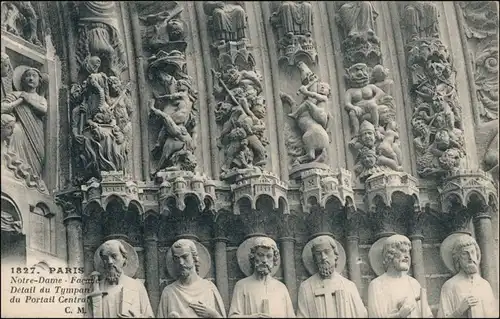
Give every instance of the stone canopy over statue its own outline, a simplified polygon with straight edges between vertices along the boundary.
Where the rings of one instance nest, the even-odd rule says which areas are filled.
[[[495,297],[490,283],[481,277],[479,273],[479,263],[481,259],[481,253],[479,247],[474,238],[468,235],[458,233],[448,236],[441,245],[441,255],[445,264],[455,275],[444,283],[441,290],[438,317],[443,318],[498,318],[499,314],[498,309],[498,302]]]
[[[362,301],[358,291],[354,283],[340,275],[341,270],[345,265],[345,253],[339,249],[339,243],[329,236],[323,235],[311,240],[304,248],[303,259],[306,267],[317,268],[317,272],[301,283],[299,290],[297,316],[299,318],[367,318],[367,311]]]

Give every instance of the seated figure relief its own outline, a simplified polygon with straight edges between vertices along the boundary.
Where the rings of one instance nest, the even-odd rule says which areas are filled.
[[[242,41],[246,40],[245,32],[247,20],[247,16],[241,1],[206,1],[204,4],[205,13],[211,18],[211,23],[215,39],[215,40],[219,42],[218,45],[223,44],[229,41]]]
[[[38,32],[38,15],[30,1],[2,1],[1,6],[1,28],[13,34],[21,37],[31,43],[37,45],[41,45],[37,32]]]

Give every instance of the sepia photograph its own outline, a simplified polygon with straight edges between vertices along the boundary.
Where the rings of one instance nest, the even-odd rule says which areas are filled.
[[[499,3],[495,1],[1,1],[1,183],[1,318],[499,318]]]

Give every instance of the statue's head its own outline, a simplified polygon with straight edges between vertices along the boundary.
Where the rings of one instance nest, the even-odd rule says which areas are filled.
[[[12,135],[15,123],[16,123],[16,118],[12,115],[4,113],[5,114],[1,114],[1,140],[2,142],[7,139]]]
[[[254,245],[250,250],[249,259],[251,266],[252,270],[260,275],[267,275],[271,273],[273,267],[277,266],[279,261],[280,257],[279,251],[275,243],[272,239],[266,237],[262,237],[257,239]]]
[[[225,72],[225,76],[230,84],[235,84],[239,81],[240,77],[240,73],[237,67],[233,65],[229,65],[226,70]]]
[[[334,271],[339,257],[338,249],[334,239],[329,236],[324,235],[317,237],[312,240],[312,245],[311,249],[314,261],[318,268],[319,275],[323,278],[330,278]]]
[[[127,252],[123,244],[118,240],[108,240],[99,247],[99,256],[102,260],[104,271],[104,278],[111,283],[118,283],[118,279],[119,279],[127,262]]]
[[[481,258],[480,250],[478,245],[474,238],[469,236],[460,236],[456,241],[453,246],[452,253],[453,264],[456,271],[462,271],[468,274],[474,274],[478,272],[479,263]]]
[[[391,269],[400,272],[409,270],[410,266],[411,259],[410,255],[411,247],[411,243],[409,239],[405,236],[401,235],[393,235],[387,238],[382,251],[383,259],[383,265],[386,272]]]
[[[40,86],[41,78],[42,80],[41,74],[39,70],[35,68],[29,68],[22,74],[21,79],[21,83],[23,90],[31,90],[36,89]]]
[[[436,146],[441,150],[445,150],[449,147],[450,143],[450,135],[448,131],[443,129],[436,132],[435,139]]]
[[[362,86],[368,84],[369,80],[369,70],[368,66],[364,63],[356,63],[347,69],[347,71],[348,77],[351,83],[356,85],[357,86]]]
[[[110,93],[112,93],[112,95],[115,95],[120,93],[122,88],[121,85],[121,81],[118,77],[114,76],[109,76],[108,79],[108,85],[110,89]]]
[[[462,155],[460,150],[456,148],[450,148],[446,150],[445,150],[441,156],[439,158],[439,163],[440,167],[446,170],[451,170],[459,166]]]
[[[199,272],[200,262],[198,252],[196,246],[193,241],[186,239],[181,239],[172,244],[172,255],[174,266],[177,272],[181,278],[187,278],[190,276]]]
[[[95,73],[99,73],[98,72],[101,66],[101,59],[97,56],[92,56],[87,59],[86,66],[87,71],[91,74]]]
[[[374,125],[370,122],[365,120],[360,126],[359,134],[360,136],[361,143],[365,146],[369,147],[374,146],[376,140],[375,135],[375,129]]]
[[[386,80],[389,70],[380,64],[373,67],[372,74],[371,73],[374,82],[381,82]]]
[[[9,56],[5,52],[1,52],[1,77],[4,77],[8,75],[8,74],[12,69]]]
[[[377,161],[377,157],[376,150],[373,148],[367,147],[365,146],[360,149],[360,160],[363,167],[367,169],[372,168],[376,165]]]
[[[324,82],[320,82],[319,84],[318,82],[318,94],[320,94],[326,96],[330,96],[331,90],[330,86],[329,84]]]
[[[179,40],[183,38],[184,34],[184,26],[181,20],[176,18],[170,20],[167,24],[167,32],[170,38],[170,41]]]

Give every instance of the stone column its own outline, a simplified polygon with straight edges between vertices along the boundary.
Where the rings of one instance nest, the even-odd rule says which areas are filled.
[[[75,210],[67,215],[64,219],[64,223],[66,227],[67,239],[68,263],[68,267],[82,267],[84,263],[84,252],[83,241],[82,222],[82,218]]]
[[[229,290],[228,276],[227,261],[227,253],[226,248],[228,240],[226,237],[215,237],[215,270],[216,284],[225,306],[227,312],[229,309],[230,301]]]
[[[279,240],[281,247],[281,253],[284,279],[284,282],[288,289],[294,308],[296,308],[297,304],[297,289],[296,274],[294,253],[295,247],[295,239],[292,237],[281,237]]]
[[[358,291],[362,291],[362,279],[360,265],[358,262],[360,258],[359,251],[359,235],[358,230],[360,227],[362,221],[361,216],[351,205],[346,208],[347,213],[346,222],[347,235],[346,233],[347,245],[346,250],[347,258],[347,263],[349,274],[349,279],[354,282],[358,290]]]
[[[424,240],[422,225],[423,227],[423,214],[418,207],[414,207],[413,213],[409,220],[410,221],[409,232],[409,238],[412,244],[411,255],[411,262],[412,266],[413,276],[420,284],[422,288],[426,288],[426,282],[424,262],[423,245],[423,238]]]
[[[156,234],[149,234],[145,239],[145,261],[146,267],[145,271],[146,279],[146,286],[149,296],[150,302],[155,314],[159,303],[160,297],[160,281],[158,269],[158,239]]]
[[[84,245],[84,271],[86,275],[90,275],[93,272],[94,268],[94,253],[97,248],[97,246],[86,245],[85,247]]]
[[[498,296],[498,286],[496,278],[496,267],[494,258],[495,254],[493,231],[492,232],[491,213],[489,208],[483,208],[474,218],[475,232],[478,244],[481,251],[481,260],[480,264],[482,276],[484,278],[490,283],[496,297]]]

